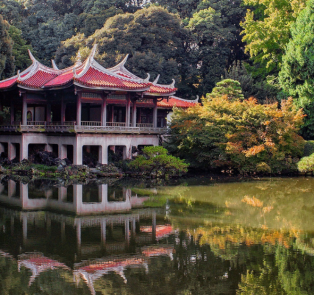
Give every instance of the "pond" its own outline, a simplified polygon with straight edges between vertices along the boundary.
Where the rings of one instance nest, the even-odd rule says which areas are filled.
[[[252,181],[221,183],[202,178],[197,180],[187,180],[177,185],[128,184],[119,182],[105,183],[94,181],[83,184],[66,184],[59,181],[36,180],[28,183],[3,178],[0,185],[0,294],[98,294],[295,294],[314,294],[314,178],[277,178]]]

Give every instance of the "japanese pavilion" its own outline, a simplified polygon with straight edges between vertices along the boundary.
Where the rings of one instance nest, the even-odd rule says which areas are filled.
[[[97,46],[95,45],[87,59],[82,63],[79,58],[74,65],[68,68],[60,70],[52,60],[52,68],[43,65],[29,52],[32,63],[27,69],[8,79],[0,81],[0,112],[4,106],[10,108],[10,122],[0,122],[0,152],[6,152],[10,160],[15,158],[19,160],[28,159],[32,145],[41,145],[46,151],[53,151],[62,159],[68,157],[77,165],[82,164],[83,149],[97,148],[99,163],[108,164],[108,148],[112,149],[117,146],[123,147],[123,158],[132,158],[132,147],[136,147],[148,145],[159,145],[160,137],[166,132],[167,122],[167,117],[174,106],[185,108],[191,106],[197,102],[182,99],[174,96],[176,91],[174,84],[166,85],[158,84],[159,74],[153,83],[149,81],[149,73],[146,79],[142,79],[126,69],[127,55],[117,66],[107,69],[100,65],[94,58]]]

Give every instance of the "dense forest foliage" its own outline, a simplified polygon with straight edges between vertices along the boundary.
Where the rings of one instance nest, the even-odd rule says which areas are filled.
[[[273,109],[281,106],[288,97],[292,97],[295,106],[303,109],[306,116],[301,120],[291,118],[297,113],[296,108],[290,115],[293,132],[288,137],[292,139],[296,133],[310,140],[314,135],[314,105],[312,97],[314,93],[313,80],[314,0],[227,0],[39,0],[0,0],[0,28],[1,32],[0,73],[1,78],[5,78],[28,66],[30,62],[26,49],[31,49],[35,56],[43,63],[49,66],[54,58],[59,68],[65,68],[73,64],[79,55],[84,59],[89,53],[94,43],[98,44],[96,58],[104,67],[110,67],[121,61],[125,55],[130,54],[126,67],[139,76],[145,78],[148,72],[153,80],[160,73],[160,83],[169,84],[174,77],[178,88],[177,95],[189,99],[203,96],[204,107],[201,121],[206,125],[209,121],[204,117],[209,106],[224,96],[223,104],[234,108],[234,116],[245,116],[249,110],[262,114],[264,109],[258,105],[273,103],[269,108],[269,118],[256,123],[255,128],[263,129],[260,124],[273,121],[284,126],[284,119],[280,122],[271,116],[279,116]],[[228,91],[241,91],[240,104],[228,98]],[[179,122],[194,114],[192,110],[188,115],[176,116]],[[282,159],[301,155],[283,152]],[[229,80],[234,82],[221,88],[218,83]],[[255,145],[246,143],[244,150],[258,146],[258,139]],[[280,151],[280,135],[278,140],[273,139]],[[192,151],[190,155],[194,161],[202,155],[194,156]],[[224,132],[224,140],[218,144],[229,142]],[[214,92],[225,87],[227,92]],[[251,97],[255,97],[254,103],[247,100]],[[273,165],[267,162],[267,166],[273,170]],[[237,109],[241,109],[244,113],[239,115]],[[181,131],[174,128],[174,134]],[[265,148],[262,153],[269,155]],[[217,135],[210,134],[211,139]],[[192,125],[191,130],[197,132]]]
[[[268,99],[280,99],[292,95],[301,102],[307,100],[307,93],[312,93],[304,86],[304,90],[294,90],[288,75],[293,75],[286,66],[289,52],[293,52],[298,32],[297,26],[299,13],[306,7],[305,0],[190,0],[186,1],[178,0],[44,0],[0,0],[0,18],[1,36],[0,74],[3,79],[26,67],[30,62],[26,54],[29,47],[43,64],[50,65],[50,59],[55,59],[58,66],[62,68],[73,64],[79,51],[84,58],[94,43],[99,43],[97,58],[105,67],[111,66],[120,61],[125,54],[129,54],[128,69],[145,78],[147,72],[151,73],[153,79],[161,73],[160,83],[170,83],[174,77],[179,88],[177,95],[187,98],[194,98],[198,95],[205,97],[222,78],[230,78],[240,82],[246,99],[253,96],[262,102]],[[302,85],[308,84],[307,73],[303,72],[304,77],[296,82],[298,89],[303,89]],[[296,62],[302,64],[302,60],[296,58]],[[301,103],[302,107],[309,107],[309,103],[305,105]],[[307,8],[309,18],[312,12]],[[311,27],[311,21],[306,24]]]

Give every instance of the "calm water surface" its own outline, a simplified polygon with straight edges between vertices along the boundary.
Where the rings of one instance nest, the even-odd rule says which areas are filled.
[[[25,183],[2,179],[0,186],[0,294],[89,294],[185,294],[314,294],[314,178],[284,178],[245,182],[215,183],[203,179],[174,186],[155,186],[143,184],[127,185],[116,182],[107,184],[95,182],[66,185],[60,182],[49,182],[42,180]]]

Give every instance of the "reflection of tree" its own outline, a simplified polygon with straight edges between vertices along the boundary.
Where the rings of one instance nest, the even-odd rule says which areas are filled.
[[[157,193],[183,197],[190,202],[202,202],[204,207],[208,202],[225,214],[213,215],[215,219],[220,218],[224,223],[243,224],[256,228],[260,227],[267,228],[288,229],[295,228],[299,230],[314,230],[314,200],[311,192],[314,191],[314,181],[304,178],[298,178],[290,179],[286,179],[278,179],[230,183],[217,183],[211,186],[192,186],[186,187],[184,192],[176,195],[176,188],[168,187],[159,188]],[[194,216],[200,219],[204,217],[202,214],[207,214],[206,210],[203,212]],[[214,220],[208,220],[209,222]]]
[[[0,293],[5,295],[9,294],[20,295],[29,294],[27,290],[28,288],[28,270],[24,269],[18,272],[17,262],[11,259],[0,256]]]

